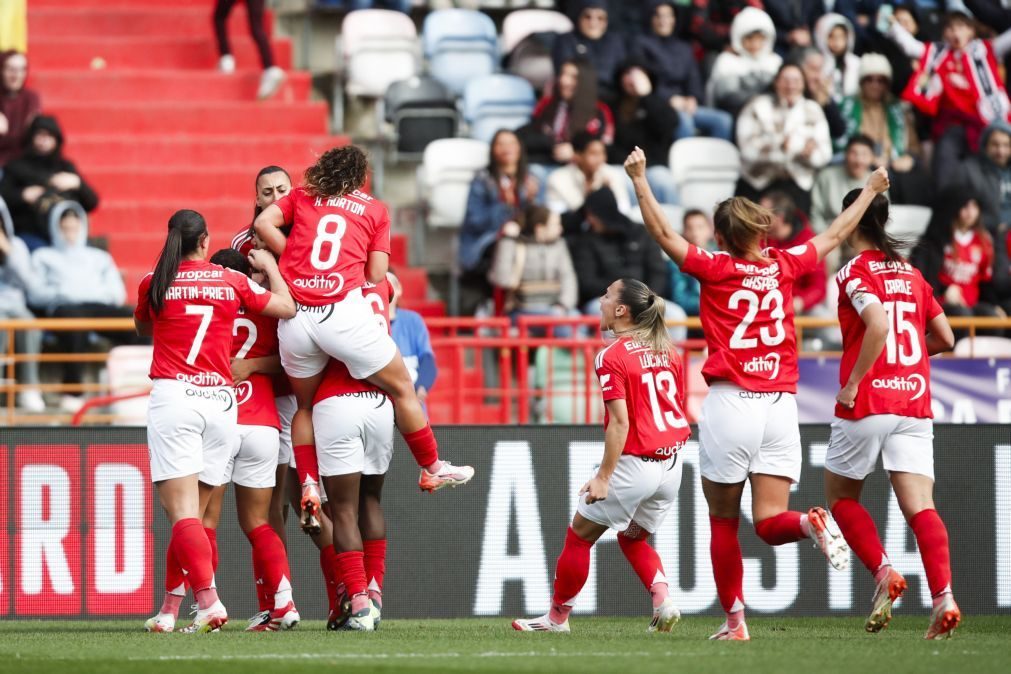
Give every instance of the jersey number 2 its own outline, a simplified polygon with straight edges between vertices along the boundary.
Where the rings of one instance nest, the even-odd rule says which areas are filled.
[[[346,232],[347,226],[346,220],[342,216],[334,214],[330,214],[321,218],[317,226],[317,234],[312,247],[310,261],[314,268],[323,271],[331,269],[337,262],[341,248],[342,239]],[[323,258],[323,248],[328,244],[327,256]]]
[[[257,325],[250,320],[245,318],[237,318],[233,325],[233,336],[237,336],[239,332],[240,327],[246,328],[248,335],[243,345],[236,355],[235,359],[244,359],[248,354],[255,344],[258,337]]]
[[[677,391],[675,379],[672,372],[664,370],[656,373],[647,372],[642,375],[642,381],[646,386],[648,390],[654,423],[658,431],[664,432],[670,428],[683,428],[689,426],[677,401]],[[661,409],[658,392],[664,394],[673,409],[665,411]]]

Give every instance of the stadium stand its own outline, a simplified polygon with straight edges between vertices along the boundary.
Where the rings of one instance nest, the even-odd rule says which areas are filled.
[[[469,137],[489,143],[497,131],[504,128],[514,130],[526,123],[529,119],[536,102],[533,86],[525,79],[512,75],[495,74],[471,79],[467,83],[463,93],[462,106],[464,119],[469,126]]]
[[[494,22],[489,16],[478,11],[459,9],[448,9],[433,12],[425,18],[422,35],[422,42],[430,73],[441,81],[457,95],[462,94],[467,82],[472,78],[493,73],[498,69],[498,38]]]

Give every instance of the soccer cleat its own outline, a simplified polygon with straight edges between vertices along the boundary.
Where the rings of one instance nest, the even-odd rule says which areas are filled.
[[[376,603],[375,601],[370,599],[370,603],[372,610],[372,614],[374,623],[374,627],[377,631],[379,629],[381,622],[381,606]]]
[[[258,614],[254,618],[260,618],[254,625],[252,622],[246,631],[256,631],[258,632],[269,631],[273,632],[294,629],[300,623],[300,616],[293,602],[289,601],[284,607],[276,608],[269,612],[265,611]],[[265,614],[267,615],[266,620],[260,617]]]
[[[546,632],[569,633],[570,629],[567,619],[563,624],[557,624],[551,621],[547,614],[538,618],[528,619],[517,619],[512,622],[512,626],[514,630],[526,632]]]
[[[870,633],[878,633],[887,627],[892,617],[892,607],[894,603],[904,592],[907,588],[907,584],[904,578],[890,566],[887,574],[877,585],[872,604],[872,611],[865,624],[865,630]]]
[[[321,530],[321,525],[318,515],[321,511],[321,503],[320,492],[317,483],[310,481],[302,485],[300,525],[304,533],[313,536],[320,534]]]
[[[455,466],[444,460],[442,467],[434,474],[423,468],[419,478],[419,487],[424,491],[431,493],[448,486],[453,487],[465,484],[473,478],[475,471],[471,466]]]
[[[375,624],[372,603],[358,612],[351,614],[345,624],[337,629],[340,631],[355,631],[370,632],[375,631]]]
[[[716,633],[709,637],[710,640],[745,641],[750,641],[750,636],[746,624],[743,620],[735,629],[729,629],[727,622],[724,622]]]
[[[259,612],[250,618],[249,618],[247,627],[244,631],[265,631],[265,625],[269,624],[271,617],[271,611],[265,610]]]
[[[145,621],[144,628],[146,632],[155,633],[170,633],[174,631],[176,616],[165,613],[159,613]]]
[[[808,522],[816,545],[825,555],[833,568],[837,570],[845,570],[848,566],[850,559],[850,549],[831,515],[824,509],[817,506],[808,510]]]
[[[660,606],[654,609],[652,620],[648,629],[649,632],[670,632],[680,619],[680,612],[672,598],[669,597],[664,600]]]
[[[941,602],[932,610],[931,623],[924,638],[928,640],[934,640],[951,637],[961,621],[961,612],[949,591],[943,597]]]
[[[331,631],[335,631],[342,630],[347,623],[351,616],[351,604],[350,599],[346,592],[343,591],[338,601],[339,610],[332,610],[328,616],[327,629]]]
[[[202,609],[197,611],[192,623],[180,631],[184,633],[204,633],[219,630],[228,620],[227,612],[224,606],[219,600],[206,609]]]

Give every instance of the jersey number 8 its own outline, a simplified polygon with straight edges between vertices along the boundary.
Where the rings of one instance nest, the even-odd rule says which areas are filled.
[[[340,253],[342,239],[346,232],[347,226],[346,220],[342,216],[334,214],[328,214],[321,218],[317,226],[317,234],[311,250],[310,261],[314,268],[323,271],[331,269],[337,263]],[[326,257],[323,257],[323,249],[325,244],[329,244]]]

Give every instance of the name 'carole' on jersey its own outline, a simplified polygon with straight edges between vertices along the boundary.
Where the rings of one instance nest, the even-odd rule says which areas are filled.
[[[762,251],[768,261],[756,262],[735,258],[724,252],[710,252],[691,244],[681,269],[699,280],[701,285],[700,316],[709,354],[702,371],[707,382],[726,380],[748,391],[795,393],[799,374],[797,364],[796,339],[793,322],[793,286],[796,279],[816,266],[818,262],[817,252],[813,244],[807,243],[786,250],[768,249]]]
[[[230,360],[234,320],[242,306],[255,313],[261,313],[269,302],[270,293],[241,273],[205,261],[183,260],[175,279],[166,292],[162,310],[156,314],[150,307],[149,290],[152,274],[147,274],[139,285],[137,306],[134,313],[136,321],[153,324],[153,359],[150,374],[151,379],[174,379],[198,386],[223,386],[232,384]]]
[[[623,336],[601,351],[596,357],[595,368],[604,401],[626,400],[629,428],[623,454],[663,459],[675,455],[691,435],[689,425],[684,413],[685,399],[681,358],[676,351],[657,355],[648,346]],[[609,421],[609,413],[605,410],[605,429]]]
[[[296,301],[305,306],[324,306],[339,302],[347,293],[365,285],[365,267],[370,251],[390,253],[390,222],[387,210],[383,204],[364,192],[357,191],[341,197],[326,198],[313,196],[300,187],[274,203],[282,212],[285,224],[293,225],[278,268]]]
[[[881,251],[864,251],[844,266],[836,275],[839,292],[839,319],[843,337],[843,355],[840,367],[840,386],[847,382],[858,357],[866,327],[860,315],[870,304],[883,305],[889,324],[886,346],[861,382],[852,409],[836,404],[836,417],[853,420],[876,414],[893,414],[917,418],[932,418],[930,387],[930,368],[925,336],[928,323],[944,311],[933,296],[931,286],[924,280],[920,272],[905,261],[889,261]]]

